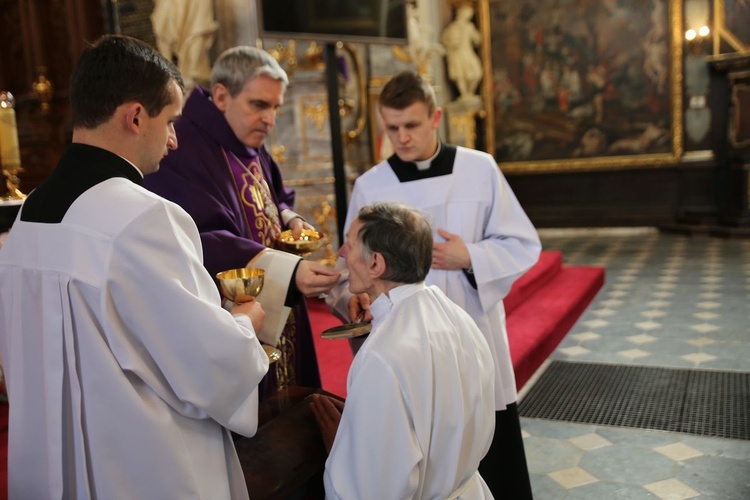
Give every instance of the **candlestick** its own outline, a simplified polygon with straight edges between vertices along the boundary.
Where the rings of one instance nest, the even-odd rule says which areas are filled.
[[[9,194],[3,200],[13,200],[24,199],[26,196],[19,189],[20,180],[17,175],[22,171],[17,131],[16,119],[14,107],[14,99],[11,93],[6,91],[0,91],[0,164],[2,167],[2,171],[6,178],[6,186]]]

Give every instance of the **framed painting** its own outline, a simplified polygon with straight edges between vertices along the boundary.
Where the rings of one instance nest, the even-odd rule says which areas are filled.
[[[484,71],[483,94],[487,116],[485,133],[487,148],[506,172],[531,173],[647,167],[673,164],[680,160],[683,151],[682,92],[682,0],[519,0],[512,2],[500,0],[478,0],[478,20],[483,36]]]

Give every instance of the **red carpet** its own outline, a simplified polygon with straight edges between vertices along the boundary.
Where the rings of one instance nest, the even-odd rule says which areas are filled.
[[[8,406],[7,402],[0,403],[0,499],[6,499],[8,494],[7,481],[7,446],[8,424]]]
[[[515,283],[511,291],[504,301],[506,309],[509,342],[518,389],[522,387],[557,346],[586,308],[604,283],[604,269],[599,267],[562,266],[562,253],[556,251],[543,251],[537,264]],[[320,340],[320,333],[329,327],[340,325],[340,321],[330,314],[324,302],[319,299],[307,299],[324,390],[346,397],[346,378],[352,355],[346,340]]]
[[[604,283],[604,269],[599,267],[563,266],[561,253],[544,251],[537,264],[515,283],[510,293],[504,300],[506,310],[509,341],[518,389],[522,387],[557,346],[586,308]],[[325,340],[320,338],[320,333],[325,329],[342,324],[329,311],[322,299],[307,299],[310,314],[314,338],[321,374],[323,389],[345,398],[347,373],[353,357],[346,340]],[[7,442],[8,404],[3,402],[0,406],[0,499],[7,499]]]
[[[321,333],[326,329],[343,324],[340,320],[331,314],[324,300],[307,298],[307,304],[312,326],[312,331],[316,350],[323,389],[333,394],[346,398],[346,381],[348,372],[353,356],[347,339],[326,340],[321,338]]]

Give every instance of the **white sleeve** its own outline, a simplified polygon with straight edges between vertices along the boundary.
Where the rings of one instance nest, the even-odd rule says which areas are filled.
[[[103,306],[109,319],[106,334],[111,351],[125,372],[139,378],[177,412],[196,418],[212,418],[225,427],[245,435],[253,435],[257,428],[258,384],[268,369],[268,360],[256,336],[251,322],[244,314],[234,317],[221,307],[217,287],[202,265],[200,239],[192,219],[175,205],[158,203],[133,222],[118,236],[108,264],[108,277],[103,286]]]
[[[263,287],[256,299],[261,303],[266,313],[263,330],[257,334],[263,342],[273,346],[277,346],[291,310],[285,303],[289,288],[295,278],[295,272],[301,257],[282,251],[270,249],[265,249],[254,257],[246,266],[261,268],[265,270]]]
[[[493,163],[491,171],[493,190],[492,206],[483,232],[484,236],[481,241],[467,244],[482,306],[485,311],[491,309],[508,294],[514,282],[537,262],[541,249],[541,243],[536,230],[524,211],[500,170]]]
[[[403,391],[395,374],[387,363],[378,355],[368,352],[361,352],[350,376],[346,405],[326,467],[324,478],[327,499],[383,499],[412,498],[419,488],[419,465],[424,458],[418,445],[407,401],[402,397]]]

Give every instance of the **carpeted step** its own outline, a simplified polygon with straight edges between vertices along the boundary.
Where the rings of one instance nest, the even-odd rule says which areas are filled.
[[[507,324],[509,343],[516,379],[516,385],[520,389],[529,379],[559,344],[604,284],[604,267],[575,266],[562,268],[555,276],[513,310],[512,314],[507,315]]]
[[[353,355],[350,349],[348,340],[338,339],[330,340],[321,338],[321,333],[329,328],[341,325],[341,321],[330,312],[324,300],[317,298],[306,298],[307,305],[312,327],[312,331],[322,383],[322,388],[331,393],[346,398],[346,383],[349,367],[353,359]]]
[[[520,297],[524,300],[512,307],[509,314],[506,297],[506,312],[509,341],[518,388],[528,380],[555,348],[583,312],[604,283],[604,269],[596,267],[563,267],[561,263],[562,257],[559,252],[543,252],[539,262],[519,282],[525,280],[515,293],[515,297]],[[320,339],[320,333],[342,323],[330,313],[324,301],[316,298],[308,298],[307,302],[321,375],[323,389],[342,397],[346,397],[346,377],[353,357],[347,341],[342,339],[332,340]],[[526,279],[531,272],[536,275]]]
[[[559,251],[542,251],[536,264],[512,285],[511,290],[504,300],[504,304],[506,316],[527,299],[535,292],[556,275],[562,269],[562,253]]]

